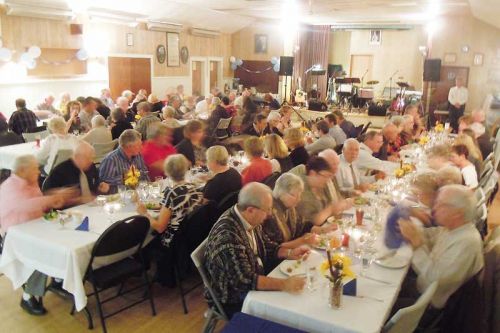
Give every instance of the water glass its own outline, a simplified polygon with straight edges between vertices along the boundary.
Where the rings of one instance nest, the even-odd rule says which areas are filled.
[[[104,207],[104,210],[108,216],[109,222],[112,223],[114,222],[113,215],[121,209],[121,204],[116,202],[110,202],[105,204],[104,203],[103,209]]]
[[[121,202],[124,203],[125,203],[126,199],[126,192],[127,190],[125,185],[118,185],[117,188],[120,198]]]
[[[367,245],[366,244],[361,251],[361,257],[362,267],[361,276],[364,276],[371,265],[374,259],[375,252],[376,252],[373,247]]]
[[[318,273],[315,265],[307,265],[306,270],[306,287],[309,291],[313,291],[316,290],[316,285],[318,278]]]

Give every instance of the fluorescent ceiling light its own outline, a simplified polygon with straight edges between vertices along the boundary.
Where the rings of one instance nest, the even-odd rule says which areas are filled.
[[[96,8],[89,8],[87,12],[90,20],[109,23],[126,25],[132,27],[136,27],[141,19],[145,19],[147,16],[143,15],[125,12],[106,9]]]
[[[74,13],[70,9],[66,7],[43,6],[30,5],[8,1],[4,3],[7,7],[6,13],[7,15],[20,16],[42,18],[52,19],[59,20],[70,20],[74,18]]]
[[[147,29],[152,31],[171,32],[181,32],[184,25],[180,24],[162,21],[148,21],[146,25],[147,25]]]
[[[410,7],[417,6],[417,3],[415,2],[398,2],[394,3],[391,3],[390,6],[395,7]]]

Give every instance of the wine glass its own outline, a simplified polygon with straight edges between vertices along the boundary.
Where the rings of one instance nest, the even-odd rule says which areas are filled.
[[[113,215],[121,209],[121,204],[116,202],[108,202],[103,206],[104,210],[108,216],[109,222],[112,223],[114,222]]]
[[[366,276],[366,273],[373,261],[376,253],[376,250],[371,245],[367,244],[366,244],[362,247],[361,251],[361,255],[362,269],[360,275],[362,276]]]

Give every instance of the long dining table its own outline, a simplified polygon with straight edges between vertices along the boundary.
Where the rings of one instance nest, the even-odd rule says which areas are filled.
[[[11,170],[13,169],[16,158],[20,156],[29,154],[36,155],[40,148],[36,146],[36,142],[28,142],[24,143],[0,147],[0,169],[4,169]]]

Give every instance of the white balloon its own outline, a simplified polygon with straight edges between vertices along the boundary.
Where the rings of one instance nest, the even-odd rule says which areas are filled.
[[[233,56],[232,56],[229,58],[230,62],[230,63],[234,63],[236,60],[237,59]]]
[[[237,59],[236,62],[237,65],[240,66],[243,64],[243,60],[241,59]]]
[[[6,48],[0,48],[0,61],[2,61],[7,62],[11,60],[12,56],[12,51],[10,49]]]
[[[76,58],[81,61],[84,61],[88,59],[88,54],[86,50],[85,49],[82,49],[78,50],[76,54]]]
[[[26,67],[31,70],[35,68],[36,68],[37,64],[35,60],[33,58],[32,61],[26,64]]]
[[[274,56],[272,57],[270,62],[274,65],[278,63],[278,61],[277,57]]]
[[[28,54],[34,59],[40,57],[41,53],[41,51],[40,47],[36,46],[30,46],[28,50]]]
[[[33,61],[33,59],[29,53],[25,52],[26,53],[21,54],[20,58],[20,62],[26,66]]]

